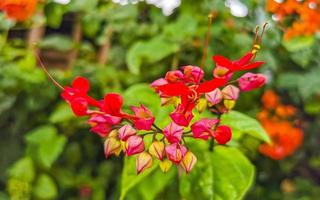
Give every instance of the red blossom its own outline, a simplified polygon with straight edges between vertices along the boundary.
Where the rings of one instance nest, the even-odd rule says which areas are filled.
[[[219,74],[215,74],[215,76],[220,77],[222,77],[230,74],[234,72],[240,71],[253,69],[258,67],[264,63],[264,62],[259,61],[257,62],[250,62],[254,56],[255,54],[251,52],[249,52],[239,59],[235,61],[232,61],[220,55],[216,55],[212,57],[213,61],[215,61],[216,65],[216,67],[220,68],[219,72],[224,71],[224,72]]]

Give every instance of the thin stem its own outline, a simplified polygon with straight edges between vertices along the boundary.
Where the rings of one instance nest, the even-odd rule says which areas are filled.
[[[209,43],[211,34],[211,27],[213,20],[213,19],[215,16],[213,12],[211,12],[208,16],[208,27],[206,35],[206,39],[205,40],[203,52],[200,68],[203,69],[204,66],[206,61],[208,48]]]
[[[268,24],[269,23],[265,22],[262,29],[262,32],[259,39],[259,43],[261,46],[262,41],[266,28],[266,27]]]
[[[147,135],[155,134],[155,132],[146,132],[146,133],[139,135],[143,137]]]
[[[161,132],[162,132],[164,131],[155,124],[152,124],[152,126],[156,129]]]
[[[59,89],[64,90],[64,87],[62,86],[53,78],[44,65],[40,57],[36,52],[35,55],[41,67],[44,71],[48,77]]]

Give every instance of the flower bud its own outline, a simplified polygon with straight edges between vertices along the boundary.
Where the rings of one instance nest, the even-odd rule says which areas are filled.
[[[179,70],[174,70],[172,71],[168,71],[165,76],[165,80],[167,80],[169,82],[177,82],[183,80],[184,76],[182,72]]]
[[[191,127],[192,132],[194,137],[197,138],[203,139],[204,140],[208,140],[211,135],[212,130],[211,129],[214,125],[218,123],[220,121],[217,119],[210,119],[204,118],[194,123]]]
[[[115,129],[113,130],[109,133],[108,137],[116,137],[117,139],[118,135],[118,130]]]
[[[225,88],[223,88],[222,92],[224,99],[231,100],[237,100],[239,96],[239,92],[240,92],[239,88],[236,88],[238,87],[231,85],[226,86]]]
[[[163,133],[167,140],[171,143],[178,143],[180,142],[182,138],[183,130],[184,130],[182,126],[180,126],[173,122],[171,122],[163,131]]]
[[[241,91],[249,91],[258,88],[262,87],[265,84],[266,80],[265,76],[262,74],[256,74],[248,72],[249,73],[246,73],[238,79],[239,87]]]
[[[112,126],[108,124],[97,124],[95,125],[89,130],[97,134],[101,137],[105,137],[108,136],[109,132],[112,130]]]
[[[136,135],[132,135],[134,136],[129,137],[126,142],[125,145],[125,152],[127,156],[130,156],[135,154],[140,153],[144,151],[144,143],[142,137]]]
[[[138,174],[145,170],[146,169],[151,167],[152,165],[152,157],[149,153],[145,152],[143,152],[139,154],[136,159],[136,168],[137,174]]]
[[[224,102],[223,102],[225,107],[229,110],[233,109],[235,107],[236,101],[234,100],[226,100],[228,99],[224,100]]]
[[[199,113],[202,113],[207,107],[207,100],[203,98],[201,98],[200,100],[199,98],[198,104],[197,102],[196,108]]]
[[[193,83],[199,83],[202,79],[204,76],[204,72],[201,68],[194,66],[188,65],[190,66],[185,66],[182,68],[184,73],[185,81]]]
[[[166,159],[162,161],[160,161],[159,165],[162,171],[165,173],[169,171],[172,165],[172,162],[167,159]]]
[[[120,140],[116,139],[118,138],[113,137],[109,137],[105,140],[104,145],[104,152],[107,159],[111,154],[119,155],[122,149],[121,146]]]
[[[187,152],[187,148],[184,146],[178,143],[174,143],[170,145],[165,147],[166,154],[169,160],[177,164],[179,164]]]
[[[135,114],[136,117],[138,118],[134,120],[134,122],[135,128],[139,130],[150,130],[155,120],[155,118],[149,109],[148,110],[145,106],[141,105],[140,107],[136,107],[132,106],[131,108]]]
[[[232,135],[232,131],[231,131],[230,127],[223,125],[219,126],[218,126],[213,134],[213,136],[218,143],[222,145],[226,144],[229,140],[230,141]]]
[[[149,149],[149,153],[157,158],[162,161],[164,157],[165,153],[165,149],[164,151],[165,146],[163,142],[158,141],[154,141],[150,146]]]
[[[196,156],[190,151],[188,151],[182,160],[180,164],[182,167],[186,172],[187,173],[189,173],[194,166],[196,164],[197,160]]]
[[[131,136],[136,135],[136,130],[130,125],[125,125],[121,127],[118,131],[120,140],[125,141]]]
[[[206,98],[211,105],[215,105],[219,103],[220,103],[223,98],[223,95],[220,89],[218,88],[217,88],[211,92],[205,94]]]

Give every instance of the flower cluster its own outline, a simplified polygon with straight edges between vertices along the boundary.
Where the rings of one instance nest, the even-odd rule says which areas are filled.
[[[105,156],[118,155],[123,151],[126,156],[137,155],[136,162],[136,166],[137,174],[150,167],[155,159],[159,161],[159,165],[163,172],[167,172],[173,164],[179,166],[189,173],[197,161],[196,157],[189,149],[184,139],[186,137],[205,140],[214,140],[219,144],[223,145],[230,141],[232,134],[230,126],[220,124],[220,116],[234,107],[240,91],[246,92],[260,87],[264,85],[265,79],[264,75],[247,72],[239,78],[235,80],[231,80],[234,73],[240,71],[244,71],[256,68],[263,64],[263,62],[256,62],[253,60],[255,56],[255,52],[249,52],[238,60],[232,61],[220,55],[213,56],[216,65],[213,71],[213,79],[206,81],[204,79],[204,72],[200,67],[188,65],[180,68],[182,69],[167,72],[164,78],[160,78],[152,83],[151,86],[161,98],[162,106],[173,105],[174,109],[170,116],[171,120],[169,124],[162,128],[155,125],[155,118],[151,111],[144,105],[137,107],[131,106],[132,113],[127,113],[122,110],[123,100],[120,94],[113,93],[109,93],[101,100],[96,100],[88,95],[90,87],[88,80],[82,77],[75,78],[70,87],[63,87],[62,98],[69,103],[75,115],[88,117],[88,123],[91,127],[91,131],[104,139],[104,148]],[[208,108],[216,114],[218,118],[203,118],[197,121],[192,120],[196,111],[201,112]],[[148,147],[145,138],[152,135],[152,142]]]
[[[303,0],[305,1],[297,0],[268,0],[266,6],[267,11],[273,13],[273,18],[277,21],[287,23],[289,20],[290,24],[286,29],[284,37],[285,39],[289,39],[298,36],[308,36],[313,34],[320,30],[320,0]]]
[[[1,0],[0,3],[0,10],[4,11],[9,18],[19,21],[24,21],[28,19],[34,12],[37,4],[37,0]]]
[[[294,126],[294,124],[289,120],[296,115],[296,108],[290,105],[282,105],[279,101],[279,96],[274,92],[268,89],[264,94],[262,98],[263,107],[262,111],[258,114],[258,118],[269,135],[272,141],[271,144],[264,143],[259,147],[259,151],[266,156],[276,160],[280,160],[294,153],[301,144],[303,140],[303,132],[301,129]]]

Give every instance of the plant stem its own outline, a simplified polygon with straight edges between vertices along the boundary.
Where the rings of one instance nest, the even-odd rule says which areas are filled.
[[[202,58],[200,67],[202,70],[204,66],[206,61],[207,56],[207,52],[210,39],[211,33],[211,27],[213,20],[213,19],[215,16],[215,15],[212,11],[208,16],[209,20],[208,21],[208,28],[205,41],[204,45]]]
[[[162,132],[164,131],[155,124],[152,124],[152,126],[160,132]]]

